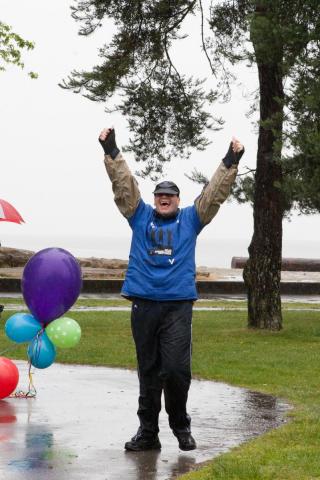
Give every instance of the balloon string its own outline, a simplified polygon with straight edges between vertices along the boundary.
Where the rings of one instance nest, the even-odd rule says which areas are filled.
[[[28,391],[26,392],[19,390],[10,395],[11,398],[35,398],[37,394],[37,392],[33,382],[33,377],[31,369],[32,367],[31,361],[29,358],[28,365],[28,372],[29,382]]]
[[[39,358],[41,347],[42,335],[45,330],[44,326],[37,334],[34,341],[33,346],[33,350],[30,356],[28,355],[28,363],[29,367],[28,369],[29,385],[28,392],[18,391],[11,395],[16,398],[36,398],[37,392],[33,382],[33,377],[31,369],[32,367],[31,359],[36,360]]]
[[[43,332],[44,334],[45,328],[43,327],[39,330],[35,338],[33,345],[33,349],[31,357],[31,359],[28,354],[29,359],[30,363],[32,359],[36,361],[36,363],[39,359],[41,348],[42,338]]]
[[[32,366],[31,361],[39,358],[40,352],[41,347],[42,335],[45,330],[44,326],[37,334],[34,341],[33,346],[33,350],[29,356],[28,352],[28,372],[29,382],[28,391],[26,392],[19,390],[15,392],[10,395],[11,398],[36,398],[37,392],[33,382],[33,375],[31,370]]]

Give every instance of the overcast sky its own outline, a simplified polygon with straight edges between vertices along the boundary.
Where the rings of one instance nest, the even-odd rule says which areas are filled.
[[[86,245],[88,250],[99,237],[106,243],[105,256],[119,256],[125,259],[131,233],[126,222],[114,206],[110,184],[104,169],[102,150],[96,139],[103,126],[115,125],[118,146],[127,144],[129,135],[125,118],[104,113],[104,104],[95,103],[58,87],[58,83],[74,69],[89,68],[98,63],[98,47],[110,41],[114,30],[111,23],[107,23],[91,37],[82,37],[77,34],[79,26],[70,16],[70,0],[51,2],[40,0],[1,0],[1,20],[12,26],[14,31],[35,42],[35,49],[24,56],[25,71],[9,66],[6,72],[0,73],[1,131],[0,151],[1,165],[1,182],[0,197],[13,203],[27,222],[22,226],[0,222],[0,238],[3,246],[17,246],[35,250],[53,245],[73,249],[76,255]],[[222,115],[226,121],[224,130],[209,134],[213,144],[204,152],[194,152],[190,160],[183,162],[175,161],[168,167],[165,177],[173,180],[180,186],[182,207],[191,204],[202,188],[185,178],[184,172],[191,172],[195,166],[210,177],[225,153],[232,135],[236,135],[246,146],[246,152],[240,164],[254,167],[258,137],[246,115],[250,105],[244,94],[256,86],[256,73],[244,67],[239,73],[233,99],[229,104],[219,105],[212,111]],[[245,255],[252,235],[252,212],[250,206],[240,206],[233,202],[224,205],[215,219],[201,234],[197,250],[224,244],[227,249],[224,256]],[[284,221],[284,256],[319,257],[318,249],[320,244],[319,215],[306,217],[293,217],[291,222]],[[209,77],[209,70],[200,52],[199,20],[192,16],[185,29],[193,34],[192,39],[177,47],[174,54],[177,63],[184,71],[199,77]],[[140,188],[145,201],[152,202],[153,183],[148,180],[139,179]],[[126,158],[133,172],[139,167],[128,153]],[[30,80],[27,74],[31,69],[39,74],[38,80]],[[116,240],[117,246],[113,255],[112,246]],[[73,238],[73,244],[67,241],[68,236]]]

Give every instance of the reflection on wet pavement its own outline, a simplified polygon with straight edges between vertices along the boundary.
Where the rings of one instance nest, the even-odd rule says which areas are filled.
[[[192,430],[199,448],[191,452],[181,452],[169,428],[165,412],[161,412],[160,427],[161,452],[155,451],[134,453],[124,451],[123,444],[138,430],[136,417],[138,384],[136,372],[122,369],[54,364],[49,369],[35,371],[34,379],[38,392],[37,399],[10,398],[0,401],[0,479],[13,480],[64,480],[77,479],[111,480],[115,479],[138,480],[163,480],[190,471],[196,464],[207,460],[241,443],[283,423],[283,415],[289,406],[272,397],[219,383],[193,380],[189,397],[189,412],[192,418]],[[21,380],[19,388],[24,388],[27,381],[27,363],[17,361]]]

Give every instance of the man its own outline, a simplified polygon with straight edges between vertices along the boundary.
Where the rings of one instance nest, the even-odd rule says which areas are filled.
[[[192,450],[196,448],[196,443],[191,433],[191,421],[186,409],[188,393],[191,380],[191,334],[192,306],[197,297],[195,282],[195,250],[196,240],[203,227],[211,221],[228,195],[237,173],[237,166],[245,148],[235,139],[230,143],[229,150],[209,183],[191,207],[179,209],[180,191],[176,184],[170,181],[163,181],[156,186],[154,192],[154,209],[142,201],[136,180],[132,175],[116,144],[114,129],[102,129],[99,139],[105,154],[105,165],[112,184],[114,199],[121,213],[126,217],[132,230],[132,240],[128,268],[122,290],[122,295],[132,300],[131,325],[136,348],[140,389],[138,413],[140,424],[137,434],[125,444],[125,450],[136,451],[160,449],[158,419],[161,408],[161,395],[164,391],[165,406],[169,419],[169,424],[182,450]]]

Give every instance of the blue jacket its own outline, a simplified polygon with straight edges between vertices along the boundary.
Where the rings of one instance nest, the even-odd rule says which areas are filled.
[[[176,218],[170,219],[160,218],[152,207],[144,203],[141,198],[137,183],[120,152],[114,160],[109,156],[105,155],[105,165],[112,184],[115,201],[120,211],[127,219],[132,230],[132,239],[128,269],[121,293],[128,297],[139,297],[158,301],[181,300],[195,300],[197,296],[195,281],[196,270],[195,265],[195,250],[197,237],[203,227],[211,221],[229,194],[230,187],[236,177],[237,167],[226,168],[224,164],[220,164],[211,180],[196,200],[193,206],[178,210]]]
[[[202,228],[195,206],[180,209],[174,219],[164,219],[159,217],[151,206],[145,204],[141,198],[133,216],[128,219],[133,232],[127,273],[122,290],[123,295],[129,297],[140,297],[158,301],[181,300],[195,300],[197,296],[195,284],[195,249],[197,236]]]

